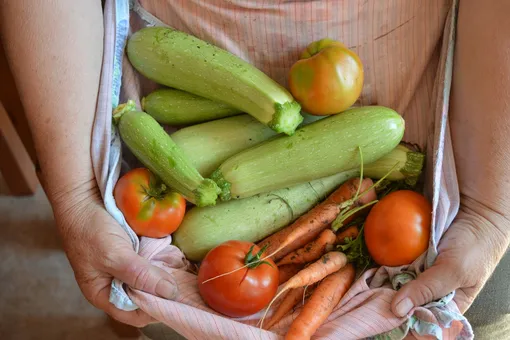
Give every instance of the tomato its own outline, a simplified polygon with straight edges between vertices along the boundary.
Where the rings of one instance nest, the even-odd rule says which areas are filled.
[[[198,275],[198,285],[200,293],[205,302],[213,309],[218,312],[231,317],[244,317],[258,312],[266,306],[276,294],[279,282],[279,272],[277,266],[270,258],[264,262],[252,263],[264,256],[259,247],[250,242],[232,240],[225,242],[210,250],[201,263]],[[242,267],[252,262],[250,267],[244,268],[229,274],[204,283],[206,280]]]
[[[114,189],[114,196],[117,206],[122,212],[127,222],[138,236],[143,236],[157,238],[165,237],[172,233],[178,228],[182,221],[185,213],[186,206],[186,202],[182,195],[169,189],[163,184],[146,168],[137,168],[128,172],[119,179]]]
[[[344,111],[355,103],[361,94],[364,80],[363,65],[356,53],[350,50],[339,42],[328,39],[323,39],[309,45],[300,58],[290,69],[289,82],[290,91],[294,97],[301,105],[305,112],[315,115],[330,115]]]
[[[370,254],[377,264],[389,266],[399,266],[411,263],[427,250],[431,229],[432,206],[424,196],[416,192],[408,190],[399,190],[389,194],[376,203],[368,215],[365,222],[364,231],[366,245]]]

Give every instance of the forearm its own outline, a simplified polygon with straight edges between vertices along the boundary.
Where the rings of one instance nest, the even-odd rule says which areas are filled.
[[[62,0],[42,1],[19,0],[15,1],[0,0],[1,8],[0,25],[6,52],[32,132],[45,190],[51,202],[55,205],[76,203],[83,197],[89,196],[96,186],[90,158],[91,132],[95,112],[102,61],[103,35],[101,0],[75,1]]]
[[[510,211],[510,177],[507,171],[510,167],[510,23],[506,17],[510,10],[510,2],[503,0],[480,1],[476,0],[460,0],[457,41],[455,55],[454,74],[451,109],[451,128],[459,181],[465,212],[476,214],[497,228],[496,231],[508,242],[510,235],[509,215]]]

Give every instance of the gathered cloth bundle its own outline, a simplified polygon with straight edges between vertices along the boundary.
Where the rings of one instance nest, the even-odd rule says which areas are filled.
[[[437,255],[437,245],[458,211],[459,195],[448,120],[448,109],[454,49],[457,4],[456,0],[399,0],[390,2],[375,0],[271,1],[254,0],[106,0],[104,11],[105,36],[103,64],[99,96],[93,132],[92,159],[97,180],[106,208],[130,236],[135,251],[172,275],[179,293],[175,300],[168,300],[123,286],[118,280],[113,280],[110,301],[118,308],[129,311],[139,308],[189,339],[277,339],[284,335],[298,311],[285,317],[269,331],[259,329],[256,325],[262,313],[235,320],[216,313],[205,304],[199,294],[195,274],[190,271],[190,264],[179,249],[171,244],[171,236],[162,239],[138,238],[126,222],[113,197],[113,188],[120,175],[137,162],[124,147],[112,122],[112,109],[131,98],[137,101],[159,86],[140,76],[131,66],[124,51],[126,41],[130,34],[145,26],[167,25],[224,48],[256,66],[285,87],[289,68],[299,57],[300,52],[311,42],[327,37],[341,41],[359,55],[365,67],[365,82],[359,105],[386,105],[403,115],[406,121],[405,141],[415,143],[426,149],[425,193],[433,205],[433,226],[428,251],[409,266],[394,268],[382,267],[368,270],[356,281],[313,338],[320,339],[402,339],[406,337],[446,339],[473,339],[471,326],[458,310],[453,292],[439,300],[414,309],[407,317],[399,318],[390,311],[390,304],[398,287],[413,279],[432,264]],[[164,127],[170,132],[173,127]]]

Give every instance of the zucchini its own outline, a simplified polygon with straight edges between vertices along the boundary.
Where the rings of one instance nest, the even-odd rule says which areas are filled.
[[[328,177],[296,185],[290,188],[281,189],[243,199],[220,202],[215,207],[193,208],[188,211],[178,229],[173,235],[173,241],[184,253],[189,260],[200,261],[210,249],[226,241],[234,239],[257,242],[263,239],[291,223],[321,201],[342,183],[351,178],[359,176],[359,169],[344,172]],[[364,170],[364,175],[377,180],[388,174],[387,178],[414,178],[422,172],[424,154],[399,146],[386,155],[375,162],[367,165]]]
[[[287,90],[258,69],[240,58],[225,50],[183,32],[165,27],[146,27],[134,33],[127,42],[127,55],[130,62],[136,70],[146,77],[160,84],[192,93],[211,100],[224,103],[251,115],[279,133],[293,134],[297,126],[301,123],[303,118],[300,113],[301,107]]]
[[[245,198],[261,193],[332,175],[336,173],[356,168],[360,165],[360,149],[362,150],[364,165],[373,162],[385,155],[397,146],[403,137],[405,125],[403,118],[392,109],[380,106],[350,108],[339,114],[328,117],[298,129],[293,136],[282,136],[260,144],[239,153],[226,160],[211,176],[222,190],[220,196],[222,200]]]
[[[171,137],[174,141],[188,157],[188,158],[202,176],[209,177],[215,169],[219,167],[223,161],[236,154],[242,151],[277,135],[275,131],[262,124],[250,115],[244,114],[233,117],[230,117],[216,120],[183,128],[172,134]],[[307,124],[314,121],[324,118],[324,116],[315,116],[304,114],[304,119],[303,124]]]
[[[142,99],[142,110],[150,115],[160,123],[175,126],[193,124],[212,120],[236,115],[242,112],[223,103],[213,101],[181,90],[166,88],[161,88],[152,92]]]
[[[291,188],[286,188],[240,200],[218,203],[215,207],[193,208],[187,212],[177,231],[172,234],[174,243],[185,255],[188,260],[199,261],[206,255],[209,250],[222,243],[229,240],[240,240],[256,242],[272,234],[293,221],[310,209],[346,180],[356,175],[358,171],[350,171],[322,179],[298,185]]]
[[[212,180],[203,178],[193,166],[186,156],[159,124],[156,120],[146,113],[135,109],[134,101],[129,101],[125,104],[118,105],[113,116],[121,137],[123,141],[140,162],[142,163],[166,184],[183,195],[189,201],[199,206],[215,205],[220,190]]]

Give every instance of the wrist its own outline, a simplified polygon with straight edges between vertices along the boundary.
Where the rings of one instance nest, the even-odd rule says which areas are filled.
[[[510,243],[510,221],[507,215],[505,215],[476,200],[465,195],[461,195],[461,204],[458,219],[463,220],[470,224],[473,231],[479,240],[489,239],[492,247],[493,247],[498,258],[506,251]]]
[[[65,225],[69,223],[58,223],[62,220],[65,220],[83,215],[86,210],[101,204],[101,198],[95,177],[87,179],[77,179],[74,181],[65,185],[61,184],[57,185],[50,185],[46,184],[44,189],[47,195],[53,210],[58,226]]]

